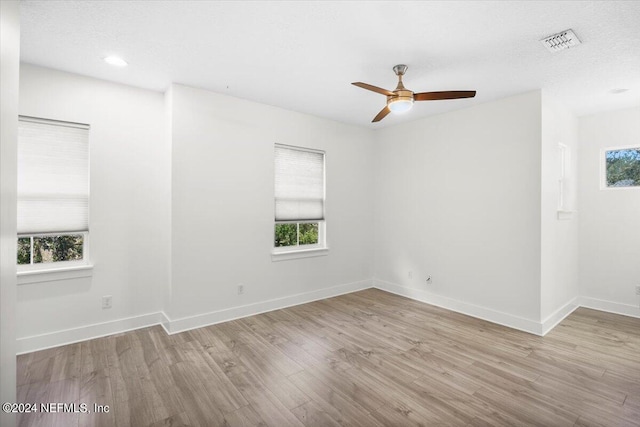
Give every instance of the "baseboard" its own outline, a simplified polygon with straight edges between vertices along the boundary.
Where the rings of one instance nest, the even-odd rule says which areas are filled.
[[[38,335],[17,339],[17,354],[28,353],[151,326],[160,324],[169,335],[201,327],[324,299],[362,290],[372,287],[501,325],[533,334],[544,336],[579,306],[617,314],[640,318],[640,310],[637,306],[586,297],[579,297],[570,301],[550,315],[544,321],[539,322],[433,294],[419,289],[405,287],[377,279],[370,279],[331,287],[318,290],[197,315],[175,319],[170,319],[165,312],[152,313]]]
[[[526,332],[537,335],[542,335],[542,326],[539,322],[505,313],[442,296],[433,294],[420,289],[410,288],[377,279],[373,279],[373,287],[382,290],[453,311]]]
[[[611,313],[640,318],[640,307],[635,305],[624,304],[610,301],[587,297],[578,297],[578,302],[581,307],[583,307]]]
[[[371,279],[357,282],[335,286],[314,291],[255,303],[201,314],[192,316],[175,319],[170,319],[165,315],[168,321],[166,325],[163,325],[169,334],[173,334],[193,329],[246,317],[266,312],[298,305],[362,290],[373,287]]]
[[[172,320],[165,312],[159,312],[126,318],[33,336],[25,337],[17,339],[17,355],[75,343],[160,324],[168,334],[172,334],[253,315],[336,296],[361,290],[371,288],[372,284],[371,280],[365,280],[351,283],[256,303]]]
[[[161,322],[161,312],[156,312],[142,315],[119,319],[107,322],[100,323],[43,334],[20,338],[16,339],[17,347],[17,355],[75,343],[114,334],[156,325]]]
[[[551,314],[544,320],[541,323],[541,335],[544,336],[575,310],[581,306],[578,303],[578,298],[574,298]]]
[[[170,334],[171,322],[167,314],[162,311],[162,312],[159,313],[160,317],[160,324],[163,328],[167,334]]]

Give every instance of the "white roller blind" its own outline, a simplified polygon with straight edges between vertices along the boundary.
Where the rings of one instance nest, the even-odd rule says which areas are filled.
[[[67,232],[88,231],[89,169],[88,126],[70,123],[20,117],[18,144],[18,173],[17,230],[19,234],[32,234],[54,232]]]
[[[286,146],[275,145],[275,221],[293,221],[324,220],[324,200],[325,196],[324,171],[324,153],[319,151],[313,151]]]

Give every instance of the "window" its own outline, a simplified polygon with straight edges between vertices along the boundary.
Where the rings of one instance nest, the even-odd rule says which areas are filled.
[[[274,253],[325,249],[325,154],[321,151],[282,145],[275,145],[275,217],[274,240]]]
[[[18,181],[17,226],[18,236],[17,263],[19,272],[48,269],[60,267],[69,267],[86,264],[88,244],[89,169],[88,125],[79,124],[26,117],[21,116],[19,122],[18,145]]]
[[[19,265],[48,263],[64,261],[72,261],[83,260],[84,248],[84,234],[78,234],[64,235],[55,234],[51,235],[34,235],[18,238],[18,253],[17,260]]]
[[[619,188],[640,187],[640,147],[630,147],[632,148],[613,149],[604,151],[604,187],[609,188]]]

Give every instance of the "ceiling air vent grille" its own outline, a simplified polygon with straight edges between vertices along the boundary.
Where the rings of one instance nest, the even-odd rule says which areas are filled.
[[[569,29],[547,37],[539,41],[550,51],[555,52],[582,44],[575,34],[571,29]]]

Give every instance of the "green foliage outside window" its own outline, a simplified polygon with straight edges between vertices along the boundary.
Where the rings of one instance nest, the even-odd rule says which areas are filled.
[[[58,235],[56,236],[33,236],[33,264],[67,261],[83,260],[83,235]],[[18,264],[31,264],[31,237],[22,237],[18,239],[18,245],[17,260]]]
[[[318,242],[318,223],[300,223],[299,226],[299,245],[315,244],[319,243]]]
[[[318,243],[318,223],[284,223],[284,224],[275,224],[275,247],[279,247],[303,245],[316,244]]]
[[[627,187],[640,186],[640,148],[635,148],[631,149],[626,149],[606,151],[606,183],[608,187]]]
[[[30,264],[31,260],[31,245],[30,238],[18,238],[17,263],[20,264]]]
[[[293,223],[293,224],[288,223],[286,224],[275,224],[275,247],[292,246],[297,245],[297,224]]]

